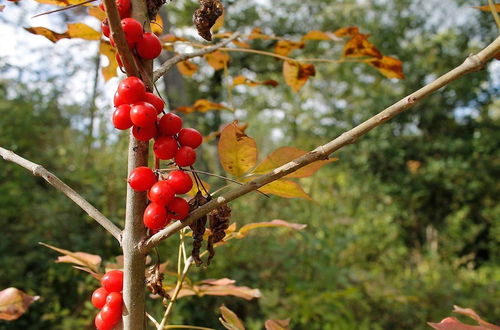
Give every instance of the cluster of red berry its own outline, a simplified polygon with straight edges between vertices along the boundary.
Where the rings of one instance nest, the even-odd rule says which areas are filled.
[[[101,282],[102,287],[95,290],[92,295],[91,301],[94,306],[101,311],[95,316],[95,325],[98,330],[111,330],[120,322],[122,315],[122,311],[123,301],[121,292],[123,289],[123,272],[119,270],[113,270],[108,272],[102,277]]]
[[[159,56],[161,52],[162,48],[160,40],[154,33],[144,32],[143,27],[137,20],[129,17],[131,12],[131,5],[130,0],[116,0],[117,7],[121,20],[121,25],[125,35],[129,48],[136,51],[136,52],[141,58],[151,60]],[[110,28],[107,18],[102,21],[101,27],[103,35],[109,38],[112,46],[115,47],[115,43],[112,37],[110,37]],[[117,52],[116,59],[121,68],[123,65],[121,59]],[[104,3],[100,3],[100,8],[105,11]]]

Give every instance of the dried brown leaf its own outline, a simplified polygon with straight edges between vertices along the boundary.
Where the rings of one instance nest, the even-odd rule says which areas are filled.
[[[380,59],[369,59],[365,61],[369,65],[374,67],[383,75],[388,78],[404,79],[404,74],[402,68],[402,62],[395,58],[388,56],[384,56]]]
[[[307,225],[303,224],[291,223],[280,219],[276,219],[269,222],[252,223],[244,225],[236,234],[236,238],[242,238],[246,236],[251,231],[258,228],[275,227],[282,227],[297,230],[301,230],[307,227]]]
[[[12,287],[0,291],[0,320],[5,320],[9,321],[16,320],[26,312],[30,304],[39,299],[39,296],[31,296],[16,288]]]
[[[293,91],[298,92],[308,80],[310,76],[315,76],[315,68],[313,64],[300,63],[295,61],[283,61],[283,73],[285,81],[292,89]]]

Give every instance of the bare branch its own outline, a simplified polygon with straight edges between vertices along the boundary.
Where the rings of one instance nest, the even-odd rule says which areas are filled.
[[[437,90],[456,80],[466,74],[479,70],[493,57],[500,51],[500,37],[499,37],[476,55],[471,55],[459,66],[418,90],[402,99],[359,125],[341,135],[335,139],[280,167],[216,198],[196,209],[184,220],[175,222],[157,233],[142,243],[141,249],[144,253],[155,246],[162,240],[172,235],[214,209],[223,204],[227,203],[297,170],[313,162],[327,158],[331,154],[347,145],[351,144],[371,130],[410,108],[418,102]]]
[[[9,150],[0,147],[0,155],[4,160],[12,162],[32,172],[34,176],[39,176],[46,180],[52,186],[63,193],[79,206],[82,209],[93,219],[97,222],[120,242],[121,240],[121,230],[86,200],[52,173],[48,171],[42,166],[32,162],[20,156]]]
[[[203,48],[197,51],[191,53],[181,54],[175,56],[164,62],[158,69],[154,71],[153,76],[153,81],[157,81],[157,80],[171,69],[176,64],[191,58],[202,56],[209,53],[216,51],[220,48],[224,47],[234,40],[241,36],[240,32],[236,32],[226,39],[214,45]]]

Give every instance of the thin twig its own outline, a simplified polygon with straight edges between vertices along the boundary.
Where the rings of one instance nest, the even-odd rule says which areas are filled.
[[[79,206],[82,209],[93,219],[103,227],[120,242],[121,240],[121,230],[79,194],[53,174],[40,165],[32,162],[20,156],[9,150],[0,147],[0,155],[4,160],[12,162],[32,172],[34,176],[39,176],[46,180],[52,186],[63,193]]]
[[[489,7],[492,14],[496,23],[498,29],[500,32],[500,17],[498,13],[494,3],[493,4],[493,0],[488,0]]]
[[[58,9],[45,12],[38,14],[32,17],[32,19],[38,17],[66,10],[81,6],[86,5],[84,4],[90,3],[95,1],[97,0],[88,0],[81,3],[76,4],[63,7]]]
[[[500,36],[477,54],[469,56],[462,64],[394,104],[357,126],[324,145],[320,146],[304,155],[293,160],[275,169],[269,173],[261,176],[212,200],[191,212],[185,220],[173,223],[141,243],[141,251],[146,252],[162,240],[172,235],[219,206],[227,203],[278,179],[296,171],[301,168],[316,161],[327,159],[329,155],[347,145],[351,144],[374,128],[412,107],[419,101],[466,74],[479,70],[500,51]]]
[[[180,54],[173,57],[163,63],[158,69],[154,71],[153,76],[153,81],[157,81],[157,80],[171,69],[176,64],[191,58],[202,56],[209,53],[213,52],[225,46],[234,40],[240,37],[240,33],[236,32],[228,38],[214,45],[206,47],[194,52],[184,54]]]
[[[159,324],[154,317],[153,317],[148,313],[146,313],[146,316],[155,326],[156,327],[158,328],[159,326]]]

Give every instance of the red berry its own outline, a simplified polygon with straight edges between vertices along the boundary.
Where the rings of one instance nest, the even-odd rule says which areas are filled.
[[[100,287],[93,292],[91,299],[93,306],[99,309],[101,309],[104,305],[106,303],[107,295],[108,297],[108,292],[105,288],[101,287]]]
[[[199,131],[195,129],[191,128],[184,128],[182,129],[181,129],[178,135],[178,139],[179,143],[183,146],[188,146],[194,149],[201,145],[203,138]]]
[[[108,272],[102,277],[101,282],[102,286],[109,292],[119,292],[123,290],[123,272],[120,270],[113,270]]]
[[[133,170],[129,175],[128,182],[132,188],[136,191],[147,191],[156,183],[157,179],[153,171],[149,167],[141,166],[143,167],[138,167]]]
[[[112,328],[121,320],[122,316],[122,310],[121,308],[117,309],[111,307],[106,304],[102,309],[100,313],[105,324],[111,325],[111,329]]]
[[[164,160],[170,159],[174,157],[177,153],[178,149],[177,141],[173,137],[169,136],[161,136],[154,141],[153,150],[157,158]]]
[[[167,208],[169,216],[174,219],[180,220],[185,219],[189,212],[189,205],[186,200],[180,197],[176,197],[168,204]]]
[[[178,166],[183,167],[187,166],[191,166],[195,163],[196,159],[196,153],[194,149],[188,146],[181,146],[175,155],[175,161]]]
[[[115,94],[115,100],[117,97],[120,104],[131,104],[143,101],[145,96],[146,88],[143,82],[139,78],[131,76],[126,78],[119,83],[117,93],[118,97]],[[114,105],[117,106],[117,104]]]
[[[110,29],[108,21],[108,19],[106,18],[102,21],[101,26],[102,34],[106,37],[108,37],[109,39],[110,33]]]
[[[163,228],[168,222],[167,212],[165,206],[155,203],[150,203],[145,210],[143,218],[144,225],[148,228],[153,230],[157,230]]]
[[[107,322],[103,319],[101,312],[100,312],[96,315],[95,320],[95,325],[98,330],[112,330],[114,325]]]
[[[153,185],[149,191],[148,195],[150,200],[155,203],[165,206],[171,201],[172,201],[176,192],[172,186],[166,181],[158,181]]]
[[[108,306],[112,309],[116,309],[121,311],[123,303],[122,294],[118,292],[112,292],[106,297],[105,304]]]
[[[132,105],[130,111],[130,118],[133,124],[141,127],[154,125],[156,121],[157,116],[157,112],[154,106],[148,103],[144,102],[139,102]]]
[[[174,189],[175,193],[180,194],[184,194],[190,191],[193,185],[192,179],[191,178],[185,171],[179,170],[175,170],[171,172],[170,172],[166,181],[170,184],[170,186]]]
[[[137,126],[133,126],[132,132],[134,137],[139,140],[142,141],[148,141],[153,138],[157,135],[157,130],[156,124],[151,125],[142,127]]]
[[[136,20],[132,18],[125,18],[121,20],[121,22],[122,28],[125,34],[127,42],[129,45],[135,45],[142,37],[143,32],[143,28],[141,24]]]
[[[143,34],[141,39],[137,42],[136,47],[137,52],[141,58],[152,60],[159,56],[162,50],[162,46],[160,41],[158,37],[152,33],[148,32]]]
[[[116,0],[116,4],[119,14],[122,19],[126,18],[130,16],[131,8],[131,1],[129,0]]]
[[[162,136],[163,135],[171,136],[176,134],[181,130],[182,126],[182,119],[178,116],[172,113],[168,113],[161,117],[161,118],[159,122],[159,130]]]
[[[156,108],[157,112],[157,114],[160,114],[162,112],[164,107],[164,103],[162,99],[154,94],[149,92],[146,92],[144,101],[151,104]]]
[[[125,130],[130,128],[133,124],[130,117],[130,111],[131,107],[127,104],[123,104],[123,105],[118,106],[113,113],[112,121],[116,129]]]

